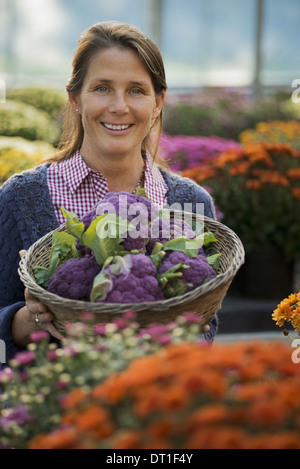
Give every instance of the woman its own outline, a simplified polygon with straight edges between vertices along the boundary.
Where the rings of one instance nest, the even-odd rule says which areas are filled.
[[[65,221],[60,210],[61,205],[81,216],[89,210],[110,191],[121,191],[134,192],[140,184],[144,187],[149,198],[159,206],[189,203],[195,212],[197,203],[204,204],[204,215],[211,217],[215,216],[213,203],[208,193],[191,181],[170,173],[156,153],[162,126],[162,112],[167,88],[164,67],[160,52],[153,42],[136,28],[122,23],[107,22],[96,24],[81,36],[73,63],[73,72],[67,87],[69,99],[66,111],[64,128],[58,152],[46,162],[33,169],[14,176],[0,188],[0,338],[5,341],[7,360],[28,344],[30,333],[42,327],[59,340],[60,335],[51,322],[53,318],[51,313],[22,286],[17,271],[19,255],[38,239]],[[217,320],[208,325],[205,337],[210,341],[216,332]],[[152,138],[156,134],[156,145]]]

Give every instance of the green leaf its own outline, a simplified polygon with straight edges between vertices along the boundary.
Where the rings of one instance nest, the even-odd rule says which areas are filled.
[[[209,256],[207,256],[207,260],[209,264],[210,265],[211,265],[217,274],[218,271],[219,261],[221,254],[222,253],[217,253]]]
[[[79,241],[80,243],[82,240],[82,236],[85,229],[85,227],[84,223],[80,221],[78,216],[75,213],[67,211],[65,208],[61,207],[61,212],[62,210],[63,215],[66,219],[66,227],[69,233],[76,237]]]
[[[110,265],[110,269],[111,273],[117,276],[121,275],[121,274],[125,275],[129,274],[132,266],[131,255],[126,255],[124,256],[116,256],[113,263]]]
[[[103,266],[103,265],[109,257],[125,254],[124,248],[121,244],[125,238],[120,235],[120,233],[124,234],[134,228],[129,222],[114,214],[110,213],[103,214],[105,215],[100,216],[93,220],[82,236],[82,243],[83,245],[91,248],[99,265]]]
[[[49,267],[41,266],[33,266],[34,274],[37,283],[47,289],[50,278],[55,274],[55,273],[59,265],[63,263],[66,260],[73,257],[79,257],[79,254],[75,246],[77,239],[72,235],[63,231],[59,232],[54,232],[52,236],[52,246],[50,251],[49,260]]]
[[[189,239],[184,237],[179,237],[171,240],[167,241],[163,244],[163,250],[166,251],[170,250],[183,252],[184,253],[188,256],[192,258],[197,257],[199,249],[199,247],[201,247],[203,243],[198,237],[193,239]]]
[[[93,284],[93,286],[91,292],[90,298],[92,302],[100,301],[104,301],[106,298],[108,293],[112,290],[113,286],[113,282],[111,277],[110,277],[109,273],[102,271],[95,277]]]
[[[174,266],[162,274],[157,275],[157,279],[162,290],[166,298],[170,298],[176,296],[182,295],[187,289],[188,285],[182,282],[182,276],[183,274],[181,270],[191,268],[187,265],[179,263]]]
[[[203,245],[207,245],[209,243],[218,241],[217,240],[217,239],[213,233],[209,231],[203,233]]]
[[[41,266],[33,266],[33,270],[35,279],[37,284],[45,288],[48,286],[49,281],[51,277],[50,271],[48,268]]]
[[[148,196],[144,188],[143,188],[139,186],[138,185],[138,189],[137,187],[135,194],[136,192],[136,195],[139,195],[145,198],[146,199],[148,199]]]

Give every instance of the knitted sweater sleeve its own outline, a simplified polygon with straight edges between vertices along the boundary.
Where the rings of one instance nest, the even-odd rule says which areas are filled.
[[[24,294],[24,286],[18,275],[18,267],[20,258],[19,251],[23,249],[27,249],[39,238],[48,232],[57,227],[57,222],[48,196],[46,178],[46,165],[34,170],[15,175],[0,188],[0,315],[0,339],[5,343],[5,362],[7,363],[19,350],[15,345],[11,336],[11,322],[16,312],[25,305]]]
[[[0,339],[5,343],[5,356],[4,363],[9,361],[15,354],[18,350],[12,339],[10,330],[12,318],[17,311],[25,305],[24,296],[24,287],[19,278],[17,270],[19,259],[19,251],[24,248],[22,237],[22,233],[26,233],[25,226],[22,226],[21,219],[19,222],[15,219],[14,212],[10,207],[10,203],[5,194],[0,191],[0,223],[1,227],[0,236]]]

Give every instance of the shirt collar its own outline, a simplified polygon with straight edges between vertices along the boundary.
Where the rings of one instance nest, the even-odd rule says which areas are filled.
[[[63,178],[71,193],[74,194],[80,185],[89,174],[94,174],[96,173],[106,181],[105,177],[99,172],[97,172],[88,167],[82,157],[78,150],[72,157],[60,163],[60,171]],[[149,198],[151,199],[151,195],[155,193],[159,199],[163,199],[166,195],[168,191],[168,187],[158,167],[148,153],[146,153],[145,181],[144,182],[145,190]]]
[[[146,157],[146,163],[145,174],[144,187],[147,194],[151,200],[151,195],[155,192],[158,198],[162,200],[164,199],[168,191],[168,187],[158,167],[153,160],[147,152]]]
[[[60,171],[63,178],[71,193],[74,194],[80,185],[83,181],[89,174],[92,170],[86,164],[81,156],[78,150],[72,157],[68,159],[63,161],[60,166]]]

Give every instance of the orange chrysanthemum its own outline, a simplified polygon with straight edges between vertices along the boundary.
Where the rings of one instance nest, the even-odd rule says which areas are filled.
[[[216,344],[210,349],[189,343],[168,346],[162,351],[133,361],[126,370],[116,373],[88,393],[78,404],[79,408],[66,409],[67,413],[72,415],[67,428],[61,428],[48,435],[40,435],[30,442],[31,448],[75,448],[80,447],[125,449],[156,448],[249,448],[272,447],[276,436],[286,434],[281,447],[297,445],[294,435],[299,435],[300,428],[298,391],[300,384],[300,371],[298,366],[291,362],[291,348],[281,343],[245,343],[226,345]],[[123,389],[117,400],[109,397],[121,385]],[[290,296],[289,301],[294,306],[300,298],[296,294]],[[284,433],[289,427],[289,434]]]

